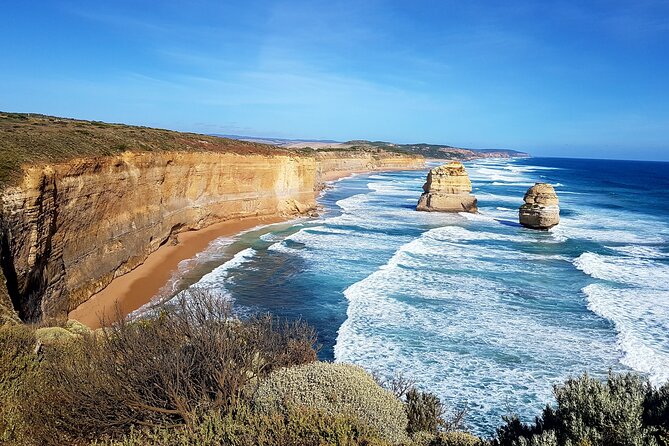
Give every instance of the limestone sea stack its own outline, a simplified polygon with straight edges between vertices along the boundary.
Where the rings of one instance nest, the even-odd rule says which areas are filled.
[[[421,196],[416,209],[418,211],[457,212],[466,212],[477,213],[477,200],[471,193],[472,189],[471,182],[463,165],[459,162],[448,162],[450,163],[431,169],[428,174],[427,180],[423,187],[424,192]]]
[[[528,190],[524,197],[524,203],[519,210],[519,218],[520,224],[528,228],[545,230],[551,228],[559,223],[559,201],[556,193],[552,185],[545,183],[537,183]]]

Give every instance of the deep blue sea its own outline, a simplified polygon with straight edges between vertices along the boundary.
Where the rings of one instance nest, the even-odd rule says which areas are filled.
[[[601,378],[609,371],[635,370],[647,375],[656,385],[669,380],[669,163],[543,158],[509,160],[484,160],[465,163],[479,202],[479,214],[445,214],[414,211],[428,170],[357,175],[334,183],[321,197],[321,217],[255,229],[235,238],[218,240],[194,259],[183,263],[171,286],[174,291],[195,283],[229,296],[240,314],[268,311],[282,317],[303,319],[318,328],[322,359],[356,363],[383,376],[401,372],[422,387],[436,393],[453,409],[467,408],[467,426],[480,434],[491,434],[505,414],[516,413],[529,422],[551,398],[552,385],[586,371]],[[560,198],[561,224],[547,232],[527,230],[517,224],[517,210],[528,187],[539,181],[553,183]]]

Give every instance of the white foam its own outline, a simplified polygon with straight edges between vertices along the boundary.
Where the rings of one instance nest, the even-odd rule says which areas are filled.
[[[583,288],[582,292],[587,296],[588,308],[597,314],[612,321],[619,333],[618,344],[623,354],[622,362],[633,369],[647,374],[654,384],[661,385],[669,381],[669,292],[665,290],[634,288],[623,289],[601,284],[592,284]]]
[[[662,251],[659,247],[653,246],[625,245],[623,246],[607,246],[607,248],[611,249],[624,254],[636,257],[645,258],[656,259],[669,258],[669,254]]]
[[[638,234],[638,228],[631,229],[619,229],[612,225],[623,226],[626,222],[611,220],[609,225],[597,222],[597,217],[593,215],[587,215],[578,219],[562,218],[560,224],[551,229],[556,235],[571,239],[577,239],[588,240],[603,243],[617,243],[636,244],[640,245],[647,244],[659,244],[664,242],[664,238],[658,235]]]
[[[235,254],[232,259],[231,259],[219,266],[209,273],[205,275],[195,284],[200,287],[219,286],[228,278],[230,270],[238,267],[250,261],[257,253],[253,248],[247,248]]]
[[[517,186],[530,187],[534,185],[536,183],[528,182],[502,182],[496,181],[492,183],[492,184],[496,186]]]
[[[357,363],[370,370],[389,375],[401,369],[420,385],[433,391],[454,406],[474,404],[477,417],[497,424],[504,410],[500,409],[500,401],[506,401],[513,410],[527,414],[536,413],[551,396],[550,385],[569,375],[580,374],[590,363],[614,365],[615,341],[588,324],[562,323],[559,319],[571,315],[554,310],[554,316],[525,305],[517,305],[513,286],[494,278],[496,274],[540,274],[551,275],[551,262],[568,260],[561,256],[527,253],[503,247],[493,249],[471,243],[485,239],[508,242],[527,240],[523,236],[471,231],[461,227],[434,228],[400,247],[384,266],[343,291],[349,302],[347,319],[339,329],[335,351],[336,361]],[[550,301],[540,306],[550,311],[563,298],[544,297]],[[528,261],[543,267],[533,273],[527,270]],[[578,355],[574,355],[574,348],[582,348]]]
[[[587,251],[574,260],[574,265],[579,269],[594,278],[644,288],[667,291],[669,300],[669,265],[635,257],[617,257],[601,255]]]
[[[482,192],[476,194],[479,204],[492,201],[497,201],[516,204],[514,205],[520,206],[523,202],[522,196],[512,195],[504,195]]]
[[[623,354],[623,363],[640,372],[647,373],[654,383],[661,384],[669,380],[669,264],[634,256],[648,253],[643,249],[627,249],[626,256],[609,256],[586,252],[574,260],[574,266],[594,278],[608,283],[593,283],[583,288],[590,309],[597,314],[613,322],[619,334],[619,346]]]

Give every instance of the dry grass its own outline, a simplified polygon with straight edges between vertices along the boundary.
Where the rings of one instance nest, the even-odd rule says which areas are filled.
[[[0,187],[17,181],[20,176],[21,166],[33,163],[47,163],[61,162],[76,158],[106,156],[116,155],[125,152],[197,151],[248,154],[297,154],[311,156],[323,152],[338,152],[342,153],[359,152],[370,153],[374,155],[388,154],[416,156],[407,151],[392,145],[355,144],[347,148],[321,149],[292,149],[207,135],[181,132],[138,126],[79,120],[34,114],[0,112]]]
[[[60,118],[42,115],[0,112],[0,186],[18,179],[22,165],[37,162],[59,162],[80,157],[109,156],[129,151],[143,152],[176,151],[201,151],[268,154],[273,153],[291,153],[287,150],[269,145],[191,133],[187,133],[144,127]]]

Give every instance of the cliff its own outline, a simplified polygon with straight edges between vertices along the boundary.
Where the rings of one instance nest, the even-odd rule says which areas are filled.
[[[105,287],[115,278],[126,273],[142,263],[148,255],[183,231],[200,229],[220,221],[248,217],[304,214],[315,208],[315,193],[321,182],[354,171],[417,168],[423,166],[421,157],[382,152],[370,153],[352,151],[303,154],[261,145],[235,142],[172,132],[123,126],[121,132],[141,132],[146,145],[128,144],[106,156],[86,156],[96,151],[94,147],[67,146],[68,152],[59,151],[52,158],[58,162],[44,161],[56,146],[47,136],[36,137],[33,141],[44,141],[37,151],[20,155],[35,158],[28,165],[24,157],[21,170],[4,170],[5,183],[0,195],[2,210],[0,217],[0,258],[4,277],[0,277],[0,306],[13,306],[23,320],[34,321],[46,317],[61,317]],[[51,130],[52,137],[70,141],[78,137],[71,135],[74,121],[67,120],[67,129]],[[24,145],[25,129],[20,129],[22,137],[17,139],[11,132],[3,132],[3,144]],[[152,132],[167,136],[168,150],[155,147]],[[95,133],[96,144],[102,144],[100,152],[110,144],[105,137]],[[103,130],[117,137],[114,127]],[[185,150],[176,150],[181,139]]]

